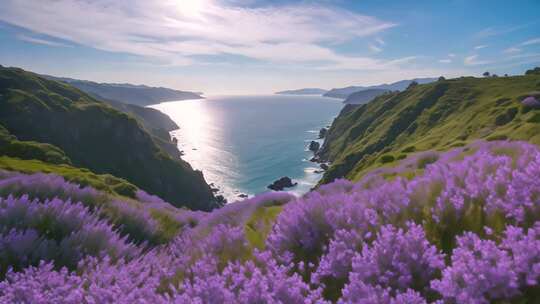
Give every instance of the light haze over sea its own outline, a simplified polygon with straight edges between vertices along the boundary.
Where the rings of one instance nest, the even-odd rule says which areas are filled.
[[[306,192],[317,183],[322,175],[313,172],[320,169],[318,165],[309,161],[313,154],[306,149],[310,141],[316,139],[321,128],[330,124],[343,106],[341,100],[315,96],[271,95],[269,96],[220,96],[199,100],[173,101],[150,106],[167,114],[180,126],[180,130],[171,132],[178,140],[178,147],[186,154],[182,157],[196,169],[202,170],[207,181],[221,188],[221,193],[231,202],[237,200],[240,193],[251,195],[262,192],[269,191],[266,187],[281,176],[288,176],[300,184],[287,190],[298,195]]]

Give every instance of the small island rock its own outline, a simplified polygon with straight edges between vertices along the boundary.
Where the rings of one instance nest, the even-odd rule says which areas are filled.
[[[290,177],[284,176],[286,177],[282,177],[267,187],[268,188],[272,190],[279,191],[283,190],[285,188],[293,187],[297,185],[299,183],[295,182],[293,183]]]
[[[313,152],[317,152],[319,150],[320,146],[320,144],[316,141],[311,141],[309,146],[309,150]]]
[[[327,164],[323,163],[321,163],[320,166],[320,168],[324,170],[328,170],[329,166]]]

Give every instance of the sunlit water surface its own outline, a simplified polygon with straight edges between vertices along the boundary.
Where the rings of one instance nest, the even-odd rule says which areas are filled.
[[[180,126],[179,130],[173,131],[172,135],[178,139],[178,147],[186,154],[182,157],[196,169],[202,170],[207,181],[213,183],[221,189],[221,193],[231,202],[237,200],[240,193],[251,195],[267,191],[267,186],[279,177],[288,176],[298,182],[298,186],[288,190],[298,195],[305,193],[318,182],[321,175],[314,170],[320,170],[317,164],[309,162],[313,154],[306,149],[310,141],[317,138],[319,129],[329,124],[343,106],[340,100],[315,96],[275,96],[227,96],[211,97],[201,100],[173,101],[150,106],[167,114]]]

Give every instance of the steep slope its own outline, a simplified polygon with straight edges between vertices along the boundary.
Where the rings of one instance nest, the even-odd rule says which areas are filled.
[[[65,154],[61,149],[49,144],[30,141],[20,141],[1,125],[0,126],[0,155],[15,157],[22,159],[35,159],[54,164],[71,164],[71,160]]]
[[[142,125],[153,137],[154,142],[162,149],[169,154],[172,158],[176,158],[180,157],[180,154],[176,144],[171,139],[169,132],[180,128],[169,116],[157,110],[136,105],[124,103],[116,101],[104,99],[97,97],[101,100],[110,105],[114,108],[122,112],[127,113],[135,117]]]
[[[179,128],[179,127],[170,117],[163,113],[159,111],[154,109],[131,104],[112,100],[102,99],[96,98],[101,100],[110,105],[114,108],[120,111],[131,114],[141,121],[148,131],[163,130],[167,132],[175,130]]]
[[[46,75],[42,77],[52,80],[65,82],[91,95],[98,96],[107,99],[144,106],[152,104],[156,104],[161,102],[170,101],[192,99],[199,99],[204,98],[198,93],[183,91],[160,87],[151,87],[143,85],[120,84],[110,83],[98,83],[94,82],[69,78],[63,78]]]
[[[526,140],[540,145],[540,111],[525,106],[520,103],[527,96],[540,94],[540,75],[528,75],[511,77],[478,79],[470,77],[439,81],[429,84],[414,86],[402,92],[396,92],[380,96],[369,103],[361,106],[348,105],[334,121],[326,136],[326,140],[319,152],[319,158],[324,161],[331,161],[332,165],[320,183],[327,183],[339,177],[345,177],[357,181],[367,169],[406,157],[407,153],[432,149],[445,150],[454,146],[460,146],[476,139],[507,139]]]
[[[384,84],[364,87],[362,86],[351,86],[343,88],[335,88],[331,90],[324,94],[324,96],[338,98],[346,99],[350,95],[356,92],[371,89],[376,89],[392,91],[400,91],[405,90],[413,81],[420,84],[424,84],[434,82],[437,78],[414,78],[416,79],[403,80],[388,84]]]
[[[215,200],[200,171],[194,171],[188,163],[179,159],[173,159],[159,148],[149,133],[131,116],[120,112],[84,93],[68,85],[59,82],[47,80],[37,75],[20,69],[0,67],[0,123],[12,134],[22,141],[33,141],[51,144],[63,150],[75,166],[89,169],[98,174],[106,173],[123,178],[150,193],[158,195],[177,206],[184,206],[195,209],[209,210],[216,206]]]
[[[348,104],[364,104],[370,101],[374,98],[383,94],[391,92],[390,90],[382,89],[367,89],[365,90],[360,91],[350,94],[343,102],[343,103]]]
[[[345,99],[351,94],[355,92],[357,92],[366,89],[366,87],[358,86],[348,86],[350,87],[338,88],[334,88],[323,94],[323,96],[328,97],[338,98]]]

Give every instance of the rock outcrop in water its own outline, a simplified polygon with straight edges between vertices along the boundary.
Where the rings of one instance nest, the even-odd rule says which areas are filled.
[[[266,188],[268,188],[275,191],[280,191],[284,189],[284,188],[288,188],[296,186],[299,183],[295,182],[293,183],[290,177],[284,176],[286,177],[281,177],[281,178],[275,181],[270,185]]]
[[[327,128],[321,128],[319,132],[319,139],[323,139],[325,137],[328,130]]]
[[[319,150],[320,146],[320,144],[316,141],[311,141],[309,146],[309,150],[313,152],[317,152]]]

